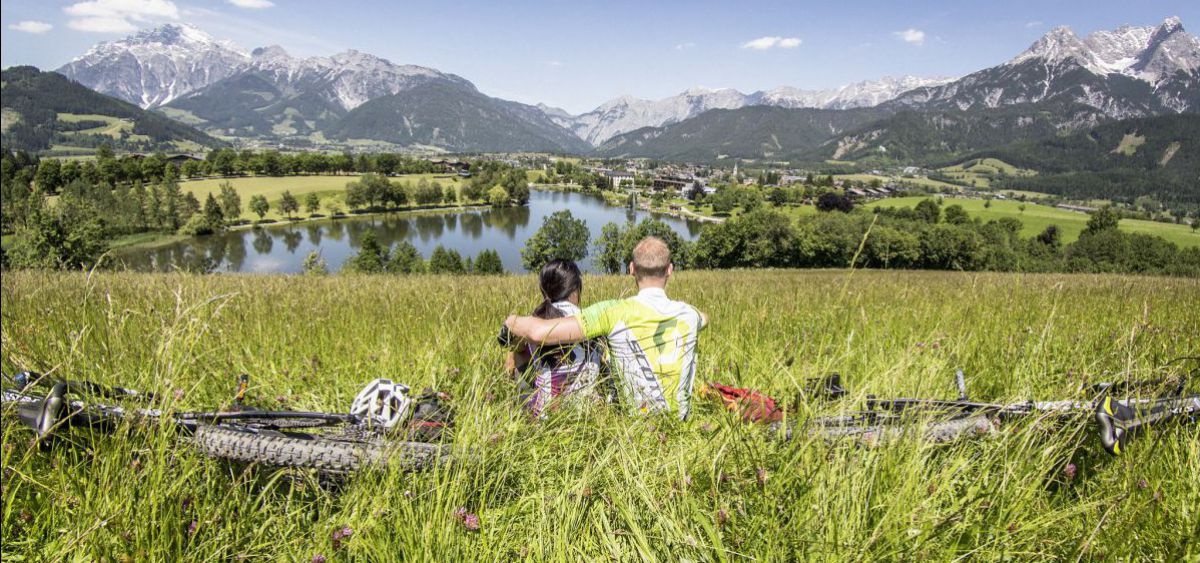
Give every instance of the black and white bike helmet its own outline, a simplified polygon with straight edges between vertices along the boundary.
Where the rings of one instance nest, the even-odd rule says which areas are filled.
[[[400,383],[395,383],[388,379],[376,379],[368,384],[358,393],[351,406],[350,413],[359,417],[365,421],[389,429],[401,424],[406,420],[410,412],[413,402],[409,395],[409,387]]]

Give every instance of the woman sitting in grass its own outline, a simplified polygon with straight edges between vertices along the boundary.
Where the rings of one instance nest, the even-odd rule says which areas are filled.
[[[603,354],[601,344],[596,341],[540,348],[522,340],[506,359],[505,367],[510,376],[518,377],[524,374],[532,376],[532,381],[522,378],[521,385],[529,391],[524,404],[536,417],[544,417],[547,408],[567,397],[598,398],[598,383]],[[569,260],[556,259],[549,262],[540,270],[539,282],[544,301],[532,312],[533,316],[544,319],[562,318],[581,314],[579,306],[582,289],[582,276],[578,265]]]

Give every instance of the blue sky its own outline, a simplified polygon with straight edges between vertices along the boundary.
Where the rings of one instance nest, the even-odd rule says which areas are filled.
[[[490,95],[532,103],[543,102],[579,113],[621,94],[650,98],[668,97],[692,86],[733,87],[746,92],[783,85],[805,88],[825,88],[886,75],[958,76],[1010,59],[1055,25],[1068,25],[1080,35],[1125,24],[1156,25],[1169,15],[1181,16],[1185,26],[1200,30],[1200,2],[1147,0],[1103,1],[1050,0],[923,2],[870,1],[774,2],[685,2],[619,1],[597,2],[520,1],[394,2],[287,0],[6,0],[0,5],[1,65],[30,64],[46,69],[57,68],[98,41],[120,38],[131,29],[169,21],[186,22],[248,48],[278,43],[295,55],[326,55],[353,47],[397,62],[423,65],[464,76]]]

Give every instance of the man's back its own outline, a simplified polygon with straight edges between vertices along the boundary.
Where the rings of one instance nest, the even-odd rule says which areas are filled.
[[[686,303],[670,300],[662,288],[644,288],[634,297],[597,303],[583,310],[577,318],[587,338],[608,337],[611,358],[623,384],[627,400],[642,412],[675,410],[682,419],[688,415],[695,370],[696,346],[699,332],[703,327],[703,319],[698,311]]]

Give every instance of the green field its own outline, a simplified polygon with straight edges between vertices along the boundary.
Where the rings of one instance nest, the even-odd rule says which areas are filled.
[[[83,121],[102,121],[104,125],[77,131],[66,132],[65,135],[99,135],[106,136],[116,139],[120,138],[124,135],[128,135],[128,139],[136,141],[144,141],[149,140],[148,136],[132,134],[134,126],[133,120],[122,119],[106,115],[59,113],[56,120],[68,123],[75,123]]]
[[[250,403],[260,406],[342,411],[370,378],[385,377],[450,392],[458,413],[453,449],[462,461],[425,474],[364,473],[335,488],[264,467],[243,467],[207,458],[165,432],[120,428],[113,436],[75,432],[71,439],[43,449],[6,413],[3,428],[3,560],[311,560],[321,554],[330,561],[407,559],[508,560],[1186,560],[1200,555],[1195,532],[1200,526],[1200,426],[1169,426],[1139,437],[1121,459],[1102,453],[1087,421],[1010,421],[989,437],[936,446],[912,436],[886,447],[807,438],[778,442],[714,405],[699,401],[689,422],[625,414],[616,406],[558,410],[539,423],[516,407],[517,390],[499,371],[502,352],[494,343],[495,330],[506,313],[530,310],[540,299],[532,278],[217,276],[6,272],[2,280],[3,370],[34,369],[157,391],[167,409],[200,409],[229,403],[236,373],[251,373]],[[1117,376],[1152,377],[1169,358],[1195,353],[1200,315],[1198,280],[1115,276],[821,271],[682,272],[668,289],[711,315],[711,327],[703,333],[697,378],[757,387],[795,406],[794,418],[858,409],[866,395],[953,397],[952,371],[964,368],[972,398],[986,401],[1078,398],[1079,385]],[[842,373],[852,394],[838,402],[793,402],[803,379],[834,371]],[[628,277],[587,277],[583,300],[588,303],[632,292]],[[470,533],[452,516],[460,506],[480,516],[480,531]],[[354,535],[335,549],[330,535],[345,525]]]
[[[956,204],[961,206],[973,217],[977,216],[986,221],[1008,217],[1016,218],[1024,224],[1021,236],[1030,237],[1042,232],[1047,226],[1054,225],[1059,227],[1064,242],[1073,242],[1084,229],[1089,218],[1087,214],[1031,203],[1008,200],[992,200],[990,208],[985,208],[985,201],[980,199],[945,198],[943,207]],[[1200,246],[1200,235],[1192,231],[1189,226],[1141,220],[1123,219],[1120,223],[1121,230],[1160,236],[1182,247]],[[869,203],[866,207],[912,207],[927,197],[905,197],[879,200]],[[1025,205],[1025,210],[1021,211],[1020,206]]]
[[[76,123],[82,121],[101,121],[103,125],[77,131],[66,131],[62,134],[68,137],[97,135],[109,137],[115,140],[135,142],[146,142],[151,140],[149,136],[133,133],[134,121],[106,115],[90,114],[57,113],[57,120],[66,123]],[[68,143],[55,143],[49,150],[43,152],[42,156],[61,157],[90,157],[97,150],[93,147],[76,146]],[[171,150],[179,152],[199,152],[205,150],[204,146],[191,141],[175,141],[170,144]]]
[[[1035,175],[1035,171],[1022,169],[998,159],[992,158],[984,158],[982,159],[974,159],[952,166],[939,169],[940,173],[970,186],[980,188],[988,188],[992,180],[1000,176],[1011,176],[1018,177]]]
[[[249,210],[249,199],[255,195],[262,195],[267,198],[271,208],[265,218],[278,220],[285,217],[279,211],[279,203],[284,191],[290,191],[300,201],[301,211],[297,216],[308,216],[304,209],[305,197],[310,193],[317,193],[324,205],[326,201],[334,201],[341,205],[342,211],[347,211],[344,201],[346,183],[358,180],[356,175],[337,176],[333,175],[317,175],[311,176],[255,177],[220,178],[186,181],[180,184],[183,190],[194,193],[202,203],[209,194],[219,195],[221,183],[230,182],[242,197],[242,219],[257,220],[258,216]],[[438,174],[414,174],[392,177],[392,181],[405,182],[415,184],[422,179],[439,182],[444,185],[457,185],[459,179],[456,175]],[[327,214],[328,210],[323,207],[320,213]]]

